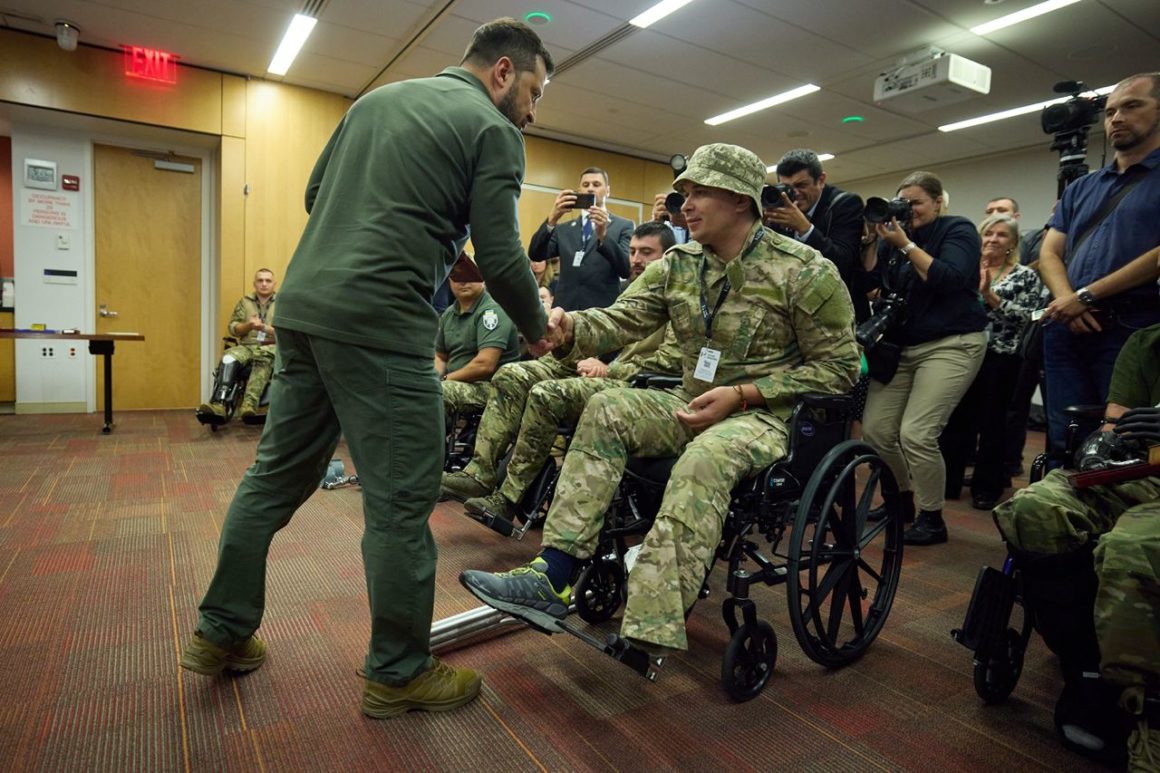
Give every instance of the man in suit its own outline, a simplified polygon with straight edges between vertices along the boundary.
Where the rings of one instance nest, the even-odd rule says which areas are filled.
[[[591,166],[581,173],[578,192],[567,188],[559,193],[548,217],[532,237],[528,251],[532,261],[560,257],[560,274],[556,294],[556,304],[568,311],[610,306],[620,292],[619,280],[629,276],[629,245],[634,225],[631,221],[609,213],[604,205],[610,192],[607,171]],[[593,194],[594,204],[582,212],[581,216],[561,225],[560,220],[566,213],[576,208],[577,194]]]
[[[793,188],[793,201],[783,193],[781,206],[765,207],[763,211],[764,223],[816,249],[836,265],[854,303],[856,320],[860,322],[868,318],[870,311],[865,291],[856,284],[856,273],[860,259],[864,204],[859,196],[826,184],[826,176],[816,153],[808,149],[795,149],[787,152],[776,165],[778,181]]]

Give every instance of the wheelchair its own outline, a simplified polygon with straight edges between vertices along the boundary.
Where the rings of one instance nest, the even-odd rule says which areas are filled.
[[[550,506],[559,472],[559,467],[554,456],[549,456],[544,462],[518,504],[518,523],[509,520],[501,515],[492,513],[466,514],[501,535],[521,540],[531,528],[542,525]],[[454,472],[463,470],[474,455],[475,438],[482,415],[482,408],[452,412],[448,417],[445,444],[444,472]],[[557,427],[557,434],[564,439],[564,449],[570,443],[575,427],[567,425]],[[497,481],[502,484],[511,453],[510,449],[497,465]]]
[[[1021,676],[1025,654],[1035,622],[1024,606],[1022,594],[1022,579],[1016,560],[1009,554],[1005,559],[1001,571],[987,566],[981,569],[961,628],[951,630],[951,636],[956,642],[973,651],[973,678],[976,694],[988,705],[1001,704],[1011,695]],[[1038,454],[1033,461],[1029,473],[1030,484],[1041,480],[1050,466],[1071,467],[1080,444],[1103,414],[1103,406],[1069,406],[1064,412],[1069,416],[1064,452],[1048,451]]]
[[[215,414],[196,411],[195,416],[200,423],[209,426],[213,433],[232,419],[241,403],[252,367],[251,365],[241,365],[231,357],[228,361],[224,355],[213,373],[213,384],[210,402],[223,404],[226,411],[224,418]],[[264,414],[258,414],[243,420],[247,425],[263,425],[266,418]],[[238,344],[238,340],[231,337],[223,337],[223,348],[227,351]],[[269,384],[267,384],[260,398],[259,406],[268,405]]]
[[[901,512],[890,506],[880,522],[868,522],[867,515],[884,491],[893,495],[898,489],[889,468],[871,447],[860,441],[848,439],[854,402],[849,396],[802,395],[789,420],[789,450],[787,456],[734,488],[714,561],[728,565],[722,613],[731,636],[722,661],[721,679],[726,693],[735,701],[751,700],[765,688],[777,661],[777,637],[770,623],[760,619],[749,589],[756,584],[786,585],[792,629],[805,655],[823,666],[836,669],[860,658],[884,627],[897,590],[903,555]],[[620,486],[607,512],[597,551],[581,569],[573,589],[573,603],[580,619],[593,624],[609,620],[626,600],[628,539],[647,533],[658,510],[675,458],[655,459],[630,459]],[[661,662],[649,658],[613,633],[604,642],[563,622],[563,629],[619,660],[653,681]],[[710,566],[700,596],[707,597]],[[770,546],[768,555],[759,544],[759,537]]]

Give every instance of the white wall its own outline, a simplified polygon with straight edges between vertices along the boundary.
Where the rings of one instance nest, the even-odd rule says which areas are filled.
[[[999,196],[1013,196],[1020,204],[1022,231],[1034,231],[1046,224],[1056,197],[1058,164],[1058,155],[1049,149],[1051,138],[1045,136],[1042,145],[1009,152],[933,166],[924,170],[939,176],[950,196],[950,213],[963,216],[977,222],[982,219],[983,209],[988,201]],[[893,197],[898,184],[912,169],[888,175],[849,181],[834,181],[839,187],[856,192],[864,198],[871,196]],[[1089,143],[1088,166],[1094,170],[1101,165],[1101,146],[1103,135],[1093,132]]]
[[[93,271],[91,143],[83,134],[15,124],[11,130],[15,276],[16,286],[15,327],[28,329],[34,324],[43,324],[50,329],[74,328],[86,332],[91,331],[93,287]],[[18,339],[15,344],[17,411],[92,411],[95,407],[91,385],[95,371],[84,341],[51,340],[37,341]],[[34,193],[64,197],[70,228],[29,225],[28,197]],[[56,191],[42,191],[24,187],[24,161],[29,158],[57,163],[58,187]],[[44,269],[76,270],[76,284],[45,283]],[[59,190],[59,176],[66,174],[80,176],[79,192]],[[54,354],[50,357],[44,356],[47,349]]]

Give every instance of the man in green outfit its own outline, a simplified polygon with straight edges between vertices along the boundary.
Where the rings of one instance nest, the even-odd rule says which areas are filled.
[[[371,631],[362,702],[363,714],[382,719],[415,709],[438,711],[461,707],[479,694],[481,675],[441,663],[430,655],[436,550],[428,520],[438,494],[442,461],[443,414],[439,380],[432,365],[438,317],[429,302],[470,235],[478,267],[494,298],[528,340],[543,351],[547,320],[518,233],[517,204],[525,166],[522,128],[534,121],[537,103],[555,64],[533,29],[513,19],[499,19],[476,29],[461,64],[430,78],[393,83],[374,90],[354,103],[326,145],[311,175],[304,200],[310,216],[279,293],[278,343],[269,414],[254,464],[246,471],[223,525],[217,569],[200,607],[200,621],[181,658],[181,666],[202,674],[255,670],[265,659],[265,646],[255,635],[264,611],[266,557],[273,536],[318,486],[342,432],[346,439],[363,488],[365,523],[362,548],[371,615]]]
[[[486,403],[492,375],[502,366],[520,359],[520,338],[513,323],[483,287],[483,282],[458,282],[453,276],[450,283],[455,300],[439,318],[439,331],[435,338],[435,369],[443,380],[443,407],[449,413],[483,407]]]

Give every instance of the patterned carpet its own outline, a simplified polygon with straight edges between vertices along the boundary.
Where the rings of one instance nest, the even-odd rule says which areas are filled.
[[[745,705],[729,702],[718,681],[727,631],[720,618],[721,569],[711,579],[715,595],[697,605],[689,623],[691,650],[667,663],[654,685],[572,638],[519,630],[449,654],[449,660],[484,671],[484,693],[475,704],[449,714],[413,714],[383,723],[363,718],[357,708],[368,621],[360,555],[361,507],[358,489],[318,491],[274,542],[269,561],[267,617],[261,631],[272,653],[262,669],[240,678],[207,679],[178,669],[178,651],[196,620],[196,605],[214,567],[218,530],[238,479],[253,455],[258,430],[238,425],[212,434],[187,412],[120,413],[114,434],[102,437],[98,416],[0,416],[0,765],[7,770],[87,771],[514,770],[946,770],[1083,769],[1084,761],[1056,745],[1050,714],[1059,685],[1054,662],[1036,639],[1023,678],[1006,706],[984,707],[972,689],[970,655],[947,636],[960,623],[979,566],[1000,563],[1004,552],[989,518],[960,501],[947,508],[952,542],[941,547],[908,550],[898,597],[883,634],[862,660],[842,670],[828,672],[803,656],[790,628],[783,589],[757,589],[753,599],[780,636],[778,667],[763,695]],[[500,537],[462,516],[460,505],[442,504],[431,518],[440,548],[437,619],[476,607],[455,579],[462,567],[508,568],[535,552],[536,531],[522,543]]]

